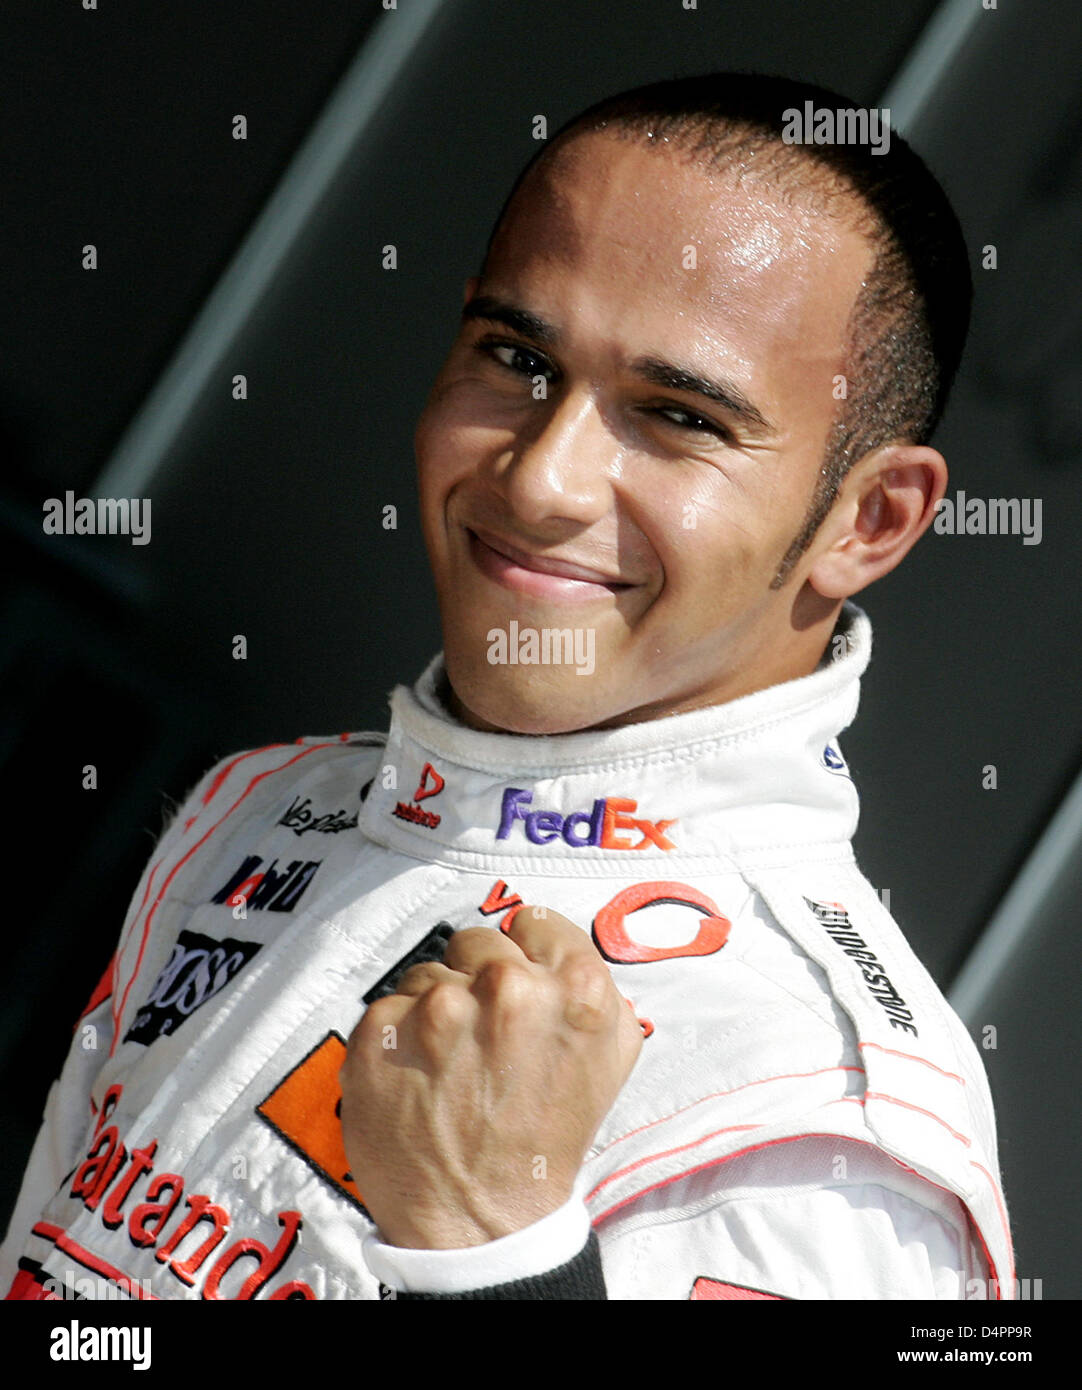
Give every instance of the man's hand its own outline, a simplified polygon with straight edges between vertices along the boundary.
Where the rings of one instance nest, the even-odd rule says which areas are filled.
[[[638,1022],[589,937],[569,920],[545,909],[520,908],[506,933],[479,926],[453,935],[442,963],[424,963],[407,970],[394,994],[373,1002],[352,1034],[341,1073],[343,1138],[351,1173],[385,1242],[409,1248],[453,1248],[487,1243],[537,1221],[567,1202],[591,1141],[635,1064],[643,1039]]]

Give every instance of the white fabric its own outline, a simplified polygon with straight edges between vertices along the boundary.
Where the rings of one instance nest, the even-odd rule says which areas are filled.
[[[710,1169],[646,1197],[600,1229],[606,1274],[611,1283],[622,1283],[649,1267],[656,1299],[687,1299],[701,1279],[697,1297],[710,1297],[709,1281],[718,1280],[768,1296],[791,1299],[962,1299],[988,1296],[985,1262],[973,1245],[962,1203],[900,1167],[877,1150],[829,1138],[810,1138],[732,1160],[719,1171]]]
[[[971,1280],[997,1279],[990,1296],[1010,1294],[1013,1270],[988,1085],[978,1052],[852,859],[859,798],[835,740],[854,715],[872,638],[866,616],[849,603],[821,667],[811,675],[713,708],[610,731],[535,738],[465,730],[439,704],[439,657],[414,688],[394,691],[390,734],[307,739],[231,757],[210,771],[182,808],[139,883],[119,943],[112,997],[85,1018],[50,1104],[2,1254],[0,1277],[10,1282],[20,1256],[45,1275],[105,1268],[142,1281],[153,1297],[378,1298],[379,1281],[364,1259],[371,1228],[350,1181],[334,1110],[340,1057],[369,991],[438,925],[497,927],[517,902],[544,904],[581,925],[608,958],[616,985],[652,1028],[631,1077],[599,1129],[579,1177],[612,1298],[689,1298],[696,1280],[800,1297],[965,1297]],[[565,1251],[527,1229],[502,1251],[479,1246],[454,1260],[480,1285],[544,1271]],[[404,1288],[414,1253],[383,1253],[383,1267]],[[226,901],[246,879],[243,904]]]
[[[365,1240],[364,1255],[369,1269],[385,1286],[401,1292],[462,1293],[508,1282],[559,1268],[577,1255],[586,1243],[590,1230],[589,1214],[580,1194],[575,1194],[562,1206],[540,1220],[516,1232],[483,1245],[458,1249],[416,1250],[387,1245],[374,1233]]]

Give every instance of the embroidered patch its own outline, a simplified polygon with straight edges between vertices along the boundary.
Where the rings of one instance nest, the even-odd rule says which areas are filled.
[[[891,1026],[915,1036],[919,1036],[913,1014],[887,974],[883,965],[854,927],[846,908],[840,903],[820,903],[804,897],[804,902],[828,935],[846,956],[850,957],[861,973],[870,996],[884,1008]]]
[[[234,909],[244,903],[245,909],[287,912],[295,908],[323,860],[309,861],[293,860],[283,869],[279,869],[277,858],[265,865],[261,855],[249,855],[210,901],[215,904],[226,904]]]
[[[417,787],[414,793],[412,802],[398,801],[391,814],[398,818],[433,830],[441,823],[441,814],[420,808],[416,803],[420,801],[437,795],[444,789],[445,780],[430,762],[425,762]]]
[[[349,1171],[340,1125],[341,1090],[337,1076],[346,1056],[346,1042],[337,1032],[331,1031],[289,1072],[256,1108],[257,1114],[314,1170],[367,1215],[360,1193]]]
[[[224,989],[261,948],[259,944],[228,938],[219,941],[201,934],[185,930],[180,932],[169,958],[161,970],[149,995],[141,1007],[123,1040],[149,1045],[164,1034],[174,1032],[197,1009]]]
[[[720,1300],[733,1301],[765,1300],[776,1301],[791,1301],[784,1296],[703,1277],[695,1279],[688,1301]]]
[[[372,987],[363,997],[363,1002],[368,1005],[383,997],[395,993],[399,979],[413,965],[431,961],[440,962],[455,929],[447,922],[442,920],[435,926]]]

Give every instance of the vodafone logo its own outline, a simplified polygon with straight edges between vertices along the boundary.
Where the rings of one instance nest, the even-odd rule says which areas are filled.
[[[611,962],[625,964],[653,962],[675,958],[712,955],[721,949],[728,940],[731,924],[710,897],[692,885],[668,881],[635,883],[616,895],[596,914],[592,929],[594,941],[602,955]],[[699,915],[698,930],[693,940],[678,947],[657,948],[636,941],[627,929],[627,919],[633,914],[657,904],[672,904],[686,908]]]
[[[437,795],[445,787],[445,780],[435,769],[430,762],[425,762],[418,785],[413,797],[415,802]]]
[[[613,964],[635,964],[713,955],[724,947],[730,935],[731,924],[711,898],[693,885],[665,880],[633,883],[608,900],[596,913],[591,931],[594,942],[603,957]],[[673,905],[687,909],[698,917],[698,929],[693,939],[683,944],[655,947],[636,939],[628,929],[628,919],[634,914],[657,905]],[[502,911],[499,929],[506,933],[523,904],[522,896],[501,879],[493,885],[479,910],[486,917]]]
[[[430,762],[426,762],[422,769],[419,781],[411,802],[398,801],[392,812],[395,817],[428,829],[434,829],[440,824],[441,818],[439,814],[420,807],[416,803],[437,795],[444,789],[445,780]]]

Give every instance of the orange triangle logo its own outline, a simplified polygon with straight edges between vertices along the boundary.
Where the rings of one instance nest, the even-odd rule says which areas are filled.
[[[431,763],[425,762],[418,786],[414,794],[414,801],[418,801],[435,795],[444,789],[445,780],[434,768]]]
[[[356,1202],[363,1201],[350,1172],[342,1138],[339,1113],[341,1097],[338,1073],[346,1054],[346,1043],[336,1032],[331,1032],[289,1073],[256,1109],[258,1114],[312,1167],[340,1191]]]

